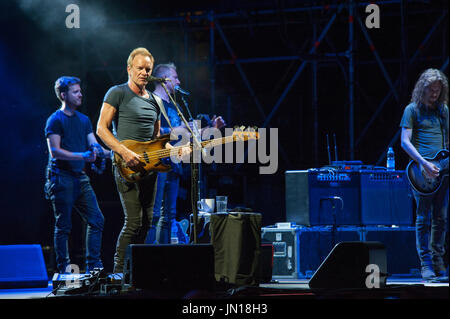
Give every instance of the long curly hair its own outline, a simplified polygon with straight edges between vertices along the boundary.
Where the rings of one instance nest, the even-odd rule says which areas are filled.
[[[415,103],[419,107],[423,104],[423,100],[426,88],[436,81],[440,82],[442,86],[439,98],[436,102],[439,108],[442,108],[444,104],[448,104],[448,94],[449,90],[447,77],[440,70],[431,68],[424,71],[420,76],[418,80],[415,85],[412,95],[411,102]]]

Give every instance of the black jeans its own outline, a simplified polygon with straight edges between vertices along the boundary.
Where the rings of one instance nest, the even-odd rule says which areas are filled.
[[[134,183],[129,183],[122,178],[116,168],[113,168],[116,183],[124,213],[124,224],[117,241],[116,250],[114,257],[114,273],[123,273],[125,255],[128,245],[133,244],[143,244],[152,221],[154,201],[155,200],[157,175],[156,173],[151,174],[138,182]]]
[[[71,217],[73,208],[87,224],[86,243],[86,263],[87,271],[103,267],[100,257],[104,219],[100,209],[94,192],[90,184],[89,178],[85,173],[75,174],[67,173],[62,170],[57,173],[49,173],[45,187],[46,194],[47,198],[51,201],[55,217],[54,244],[57,266],[59,272],[63,274],[70,263],[68,245],[68,239],[72,226]]]

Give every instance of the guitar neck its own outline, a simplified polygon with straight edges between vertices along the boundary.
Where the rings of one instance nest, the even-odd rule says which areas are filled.
[[[220,138],[204,141],[201,142],[202,147],[207,148],[217,146],[223,144],[229,143],[234,141],[234,136],[232,135],[230,136],[228,136]],[[191,147],[192,149],[192,146]]]
[[[201,143],[202,148],[209,148],[220,145],[230,143],[234,141],[235,141],[235,135],[230,135],[232,136],[228,136],[220,138],[203,141]],[[163,151],[158,152],[158,158],[163,159],[161,158],[166,158],[171,156],[171,152],[176,152],[186,146],[179,146],[169,149],[161,150]],[[192,151],[193,147],[192,144],[189,146]]]

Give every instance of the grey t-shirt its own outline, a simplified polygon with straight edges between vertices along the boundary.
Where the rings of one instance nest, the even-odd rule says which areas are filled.
[[[151,93],[148,99],[135,94],[129,87],[127,83],[122,84],[111,87],[106,94],[103,101],[116,108],[116,115],[114,119],[113,124],[117,134],[116,138],[120,141],[125,140],[148,141],[152,139],[154,132],[155,123],[160,120],[160,110],[156,101]]]
[[[445,120],[441,121],[441,117],[438,109],[418,108],[415,103],[410,103],[405,109],[399,126],[412,129],[412,133],[411,142],[420,154],[424,157],[433,158],[438,151],[444,148],[444,143],[443,128],[447,133],[449,125],[448,118],[449,111],[447,105],[444,105],[444,110]],[[441,122],[445,127],[441,128]]]

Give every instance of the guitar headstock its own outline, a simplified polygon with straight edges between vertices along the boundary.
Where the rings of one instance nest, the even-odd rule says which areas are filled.
[[[245,128],[245,126],[235,126],[234,128],[233,135],[233,139],[237,141],[255,140],[259,139],[259,133],[255,130],[257,130],[257,127],[251,127]]]

